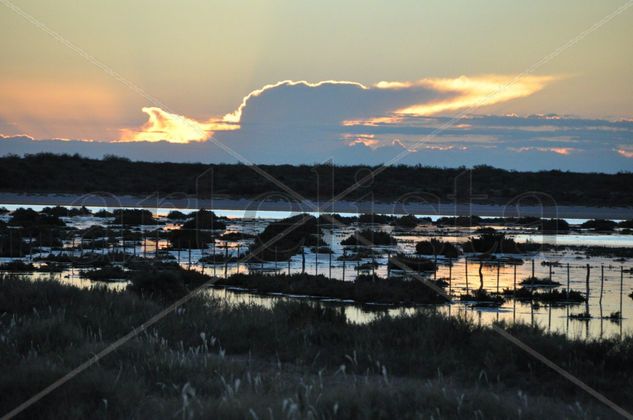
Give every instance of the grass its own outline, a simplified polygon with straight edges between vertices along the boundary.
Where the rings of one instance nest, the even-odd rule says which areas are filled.
[[[365,326],[349,324],[338,308],[305,302],[279,302],[268,308],[251,305],[229,306],[224,302],[198,296],[38,402],[24,413],[24,417],[57,418],[335,418],[520,418],[612,418],[614,413],[490,329],[462,319],[423,313],[405,317],[381,318]],[[4,414],[160,311],[166,305],[162,300],[148,299],[134,293],[96,288],[84,290],[50,281],[31,282],[6,275],[0,279],[0,342],[0,414]],[[536,327],[514,326],[509,332],[626,408],[632,409],[633,339],[581,342],[545,334]]]
[[[411,317],[381,318],[365,326],[349,324],[338,309],[313,303],[281,302],[268,309],[251,305],[228,306],[220,301],[196,297],[185,306],[154,325],[58,389],[24,413],[25,417],[56,418],[154,418],[159,417],[214,418],[443,418],[466,417],[499,418],[572,418],[613,417],[612,412],[490,330],[465,320],[421,313]],[[0,413],[4,414],[161,310],[166,303],[127,292],[115,292],[100,288],[83,290],[49,281],[30,282],[7,276],[0,278],[0,367],[4,373],[0,378]],[[633,343],[630,337],[622,341],[580,342],[546,334],[535,328],[520,326],[510,328],[511,333],[624,406],[630,408]]]

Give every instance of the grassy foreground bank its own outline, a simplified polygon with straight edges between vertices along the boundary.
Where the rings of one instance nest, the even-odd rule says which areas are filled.
[[[479,417],[488,418],[559,418],[612,417],[616,414],[491,330],[464,320],[432,315],[380,319],[365,326],[349,325],[339,309],[306,302],[277,303],[270,309],[249,305],[233,307],[200,295],[53,392],[24,413],[22,417],[65,418],[160,418],[169,417],[192,418],[427,418]],[[0,416],[15,407],[160,311],[167,303],[142,297],[132,292],[115,292],[100,288],[84,290],[50,281],[32,282],[16,277],[0,277]],[[511,327],[508,331],[622,406],[633,409],[630,397],[633,390],[633,339],[576,342],[524,326]]]

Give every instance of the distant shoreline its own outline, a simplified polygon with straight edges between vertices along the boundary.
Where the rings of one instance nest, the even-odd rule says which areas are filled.
[[[231,198],[225,197],[203,198],[190,197],[168,198],[145,197],[128,195],[62,194],[36,194],[0,193],[0,206],[5,205],[79,206],[116,208],[121,207],[138,207],[150,209],[186,209],[203,208],[215,210],[223,210],[244,211],[246,216],[253,215],[258,211],[307,212],[316,211],[314,203],[277,201],[268,200],[260,201],[244,198]],[[404,206],[398,203],[359,201],[339,201],[328,207],[322,206],[320,212],[351,213],[415,214],[420,215],[462,216],[470,214],[485,217],[522,217],[529,216],[551,218],[584,219],[633,219],[633,208],[619,207],[599,207],[562,205],[555,207],[551,206],[543,208],[535,206],[508,207],[492,204],[465,204],[443,203],[436,205],[425,203],[408,203]]]

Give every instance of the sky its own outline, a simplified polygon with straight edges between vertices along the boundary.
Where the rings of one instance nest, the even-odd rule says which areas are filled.
[[[116,153],[137,160],[264,163],[417,164],[454,167],[483,164],[512,169],[554,169],[609,172],[633,170],[633,11],[633,3],[625,0],[512,2],[491,0],[417,1],[212,1],[69,1],[1,0],[0,9],[0,154],[49,152],[74,153],[95,157]]]

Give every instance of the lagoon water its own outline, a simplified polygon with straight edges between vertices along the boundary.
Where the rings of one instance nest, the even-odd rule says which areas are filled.
[[[633,247],[633,236],[620,233],[601,234],[579,231],[563,235],[543,235],[528,229],[506,228],[507,235],[518,241],[557,244],[556,250],[520,256],[525,262],[521,265],[482,265],[484,288],[492,292],[515,288],[515,283],[531,275],[533,260],[535,276],[548,277],[552,266],[551,278],[561,283],[561,288],[567,288],[568,277],[571,289],[585,292],[586,264],[591,266],[590,281],[589,310],[593,318],[588,321],[573,320],[569,315],[585,312],[585,305],[535,304],[508,299],[500,308],[479,308],[458,301],[459,295],[480,287],[479,262],[462,257],[449,263],[440,257],[439,268],[435,276],[451,282],[447,289],[454,298],[452,303],[404,308],[397,308],[378,305],[356,305],[322,300],[319,304],[339,306],[351,322],[366,323],[380,316],[403,316],[419,311],[434,311],[453,316],[468,317],[481,324],[490,324],[498,321],[537,324],[549,331],[562,333],[574,338],[587,339],[615,337],[633,333],[633,300],[628,296],[633,290],[633,274],[631,261],[615,260],[611,258],[587,257],[584,253],[565,249],[569,245],[592,245],[614,247]],[[289,262],[254,264],[229,264],[205,265],[199,262],[200,258],[214,251],[212,246],[205,250],[170,250],[167,241],[146,237],[143,243],[120,242],[114,246],[137,255],[153,256],[158,248],[169,253],[182,265],[220,277],[238,272],[261,271],[296,273],[302,271],[301,255],[294,256]],[[324,227],[324,241],[332,248],[333,254],[317,254],[305,249],[305,266],[307,272],[320,274],[347,281],[353,281],[357,275],[356,262],[337,260],[344,253],[340,242],[358,228],[358,224],[338,228]],[[379,265],[375,273],[387,278],[386,262],[389,254],[397,252],[414,253],[416,242],[431,237],[459,243],[474,233],[466,228],[439,228],[428,225],[405,231],[386,225],[372,226],[391,232],[398,240],[398,246],[376,247],[382,253],[374,259]],[[289,212],[271,211],[259,211],[256,218],[244,217],[244,211],[213,209],[216,214],[228,218],[226,232],[258,233],[272,220],[290,216]],[[212,297],[222,299],[230,303],[248,303],[260,305],[272,305],[277,300],[291,298],[280,296],[264,296],[222,289],[210,289],[205,292]],[[91,287],[95,282],[81,278],[77,269],[72,269],[51,275],[60,281],[80,287]],[[89,216],[64,219],[69,226],[81,229],[109,221]],[[215,248],[228,247],[228,252],[235,255],[246,250],[250,241],[216,241]],[[51,274],[37,273],[28,275],[34,280],[49,278]],[[20,207],[30,207],[39,210],[44,206],[17,205],[4,206],[11,210]],[[610,320],[608,315],[621,311],[623,320]],[[73,243],[64,243],[65,252],[77,253],[81,250],[71,250]],[[107,287],[124,288],[126,283],[107,283]],[[171,209],[158,209],[155,216],[162,217]],[[162,229],[177,229],[177,224],[167,222]],[[144,226],[140,230],[154,230],[157,226]],[[573,219],[569,223],[578,224],[584,220]],[[186,213],[195,209],[177,209]],[[358,263],[372,262],[368,258]],[[107,225],[112,229],[116,229],[116,225]]]

